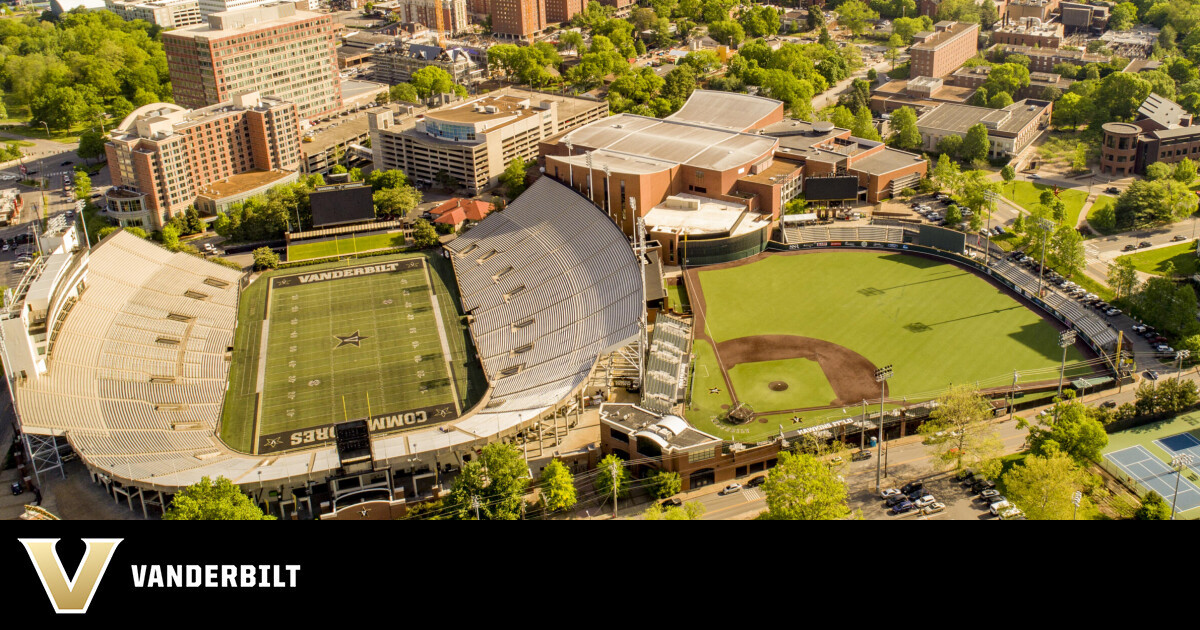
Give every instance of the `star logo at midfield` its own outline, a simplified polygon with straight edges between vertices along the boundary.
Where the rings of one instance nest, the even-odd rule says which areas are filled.
[[[281,278],[276,280],[276,286],[289,286],[292,284],[292,280],[288,278]]]
[[[356,347],[360,347],[361,341],[366,339],[369,337],[360,336],[359,331],[355,331],[352,335],[344,336],[334,335],[339,340],[339,344],[334,348],[339,348],[348,345],[352,345]]]
[[[439,417],[445,417],[449,412],[448,408],[443,407],[436,412]]]
[[[273,448],[278,446],[282,442],[282,438],[267,438],[266,443],[267,448]]]

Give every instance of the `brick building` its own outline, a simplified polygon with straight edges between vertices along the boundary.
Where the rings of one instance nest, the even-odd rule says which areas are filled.
[[[544,30],[547,24],[546,9],[546,0],[489,0],[493,31],[498,35],[516,39],[529,39]]]
[[[1102,126],[1103,136],[1100,166],[1101,172],[1122,176],[1143,173],[1149,164],[1157,162],[1172,164],[1187,158],[1200,162],[1200,126],[1193,126],[1193,116],[1174,102],[1152,93],[1146,99],[1138,109],[1134,123],[1110,122]]]
[[[919,33],[914,36],[915,43],[910,50],[911,64],[910,77],[940,77],[948,75],[977,53],[978,49],[979,25],[944,21],[934,25],[935,31]]]
[[[124,226],[140,226],[149,230],[161,228],[164,221],[182,212],[214,184],[220,183],[233,188],[249,186],[255,189],[294,179],[301,160],[299,118],[295,104],[251,92],[234,97],[232,101],[194,110],[171,104],[159,103],[140,107],[123,120],[112,132],[105,148],[114,186],[106,200],[106,214]]]
[[[1103,55],[1088,53],[1082,50],[1052,49],[1044,49],[1027,46],[1020,46],[997,44],[988,50],[989,57],[994,60],[1002,60],[1009,55],[1018,54],[1028,57],[1030,61],[1029,70],[1033,72],[1052,72],[1055,65],[1066,63],[1081,67],[1091,63],[1104,63],[1109,61],[1109,57]]]
[[[1036,18],[1022,18],[995,29],[991,40],[997,44],[1015,45],[1037,47],[1045,49],[1056,49],[1061,46],[1064,36],[1064,25],[1056,22],[1046,23]]]
[[[971,127],[982,122],[987,129],[990,143],[988,157],[1012,157],[1021,153],[1038,134],[1040,130],[1048,126],[1053,106],[1047,101],[1024,99],[1002,109],[994,109],[951,103],[943,104],[918,118],[917,125],[922,137],[922,148],[927,151],[936,151],[938,142],[946,136],[953,135],[965,137]]]
[[[1057,12],[1060,0],[1010,0],[1007,7],[1007,11],[1003,14],[1009,21],[1018,21],[1024,18],[1036,18],[1044,22],[1048,22],[1053,14]]]
[[[546,22],[553,24],[562,23],[570,21],[575,15],[583,11],[586,0],[545,0],[546,12]]]
[[[1019,89],[1012,96],[1015,101],[1028,98],[1043,100],[1048,88],[1058,89],[1061,93],[1065,93],[1075,81],[1054,73],[1038,72],[1031,72],[1029,85]],[[959,68],[951,77],[954,85],[974,90],[983,85],[988,79],[991,70],[991,66],[976,66],[969,68]]]
[[[297,10],[295,4],[287,2],[209,15],[207,23],[166,32],[162,36],[176,102],[186,107],[197,108],[228,101],[238,94],[255,92],[295,103],[302,117],[312,118],[340,109],[342,102],[331,16]]]

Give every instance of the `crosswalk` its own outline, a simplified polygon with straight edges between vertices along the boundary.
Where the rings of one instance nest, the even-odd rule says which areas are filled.
[[[756,501],[762,498],[762,496],[759,490],[752,488],[748,488],[743,491],[742,494],[746,501],[749,502]]]

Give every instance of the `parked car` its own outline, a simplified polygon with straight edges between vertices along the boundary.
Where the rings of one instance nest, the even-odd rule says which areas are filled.
[[[1159,379],[1159,375],[1156,371],[1150,370],[1144,373],[1145,377],[1150,380],[1155,381]]]
[[[959,471],[955,476],[956,481],[962,482],[973,476],[976,473],[970,468],[966,468]]]
[[[886,500],[890,497],[900,495],[900,490],[895,488],[888,488],[880,491],[881,498]]]
[[[1000,513],[1000,520],[1026,520],[1023,511],[1016,507],[1012,507]]]
[[[661,506],[665,508],[670,507],[681,507],[683,504],[683,500],[677,497],[672,497],[661,502]]]
[[[981,492],[986,489],[994,489],[995,485],[995,482],[990,480],[984,480],[977,483],[972,486],[972,492]]]
[[[935,502],[922,508],[921,513],[925,515],[929,515],[941,512],[945,510],[945,505],[939,502]]]
[[[915,504],[910,501],[906,500],[891,507],[891,512],[894,514],[900,514],[908,512],[916,508]]]
[[[1006,497],[1000,495],[996,495],[984,501],[990,506],[998,503],[1007,502]]]
[[[872,456],[872,451],[863,449],[855,452],[851,455],[851,462],[858,461],[869,460]]]
[[[1040,175],[1036,173],[1031,173],[1027,175],[1027,178],[1033,180],[1040,179]]]
[[[1143,241],[1138,243],[1138,248],[1147,248],[1152,246],[1152,243],[1148,241]]]
[[[986,501],[988,499],[999,495],[999,491],[992,489],[988,489],[980,492],[980,498]]]
[[[934,496],[930,494],[925,494],[915,501],[915,505],[919,508],[924,508],[937,502]]]
[[[1115,308],[1111,308],[1104,312],[1108,316],[1113,317],[1122,314],[1122,310]]]
[[[1146,328],[1145,325],[1139,324],[1134,324],[1131,328],[1134,332],[1140,334],[1146,332]]]
[[[736,493],[742,490],[743,486],[739,483],[731,483],[721,490],[720,495],[726,495]]]
[[[919,481],[915,481],[907,484],[903,486],[900,490],[902,494],[909,494],[914,491],[923,489],[923,482]]]
[[[896,495],[889,496],[886,500],[886,504],[888,507],[892,507],[900,503],[909,501],[908,497],[902,494],[894,494]]]
[[[1175,235],[1171,240],[1174,242],[1178,242],[1187,240],[1187,237],[1186,237],[1182,235]]]
[[[1012,507],[1012,504],[1006,501],[999,501],[1001,502],[994,503],[990,505],[989,510],[993,515],[998,515],[1002,512]]]
[[[757,487],[763,484],[766,480],[766,476],[760,475],[749,480],[746,485],[751,488]]]
[[[10,486],[12,494],[15,496],[23,493],[24,489],[20,482],[12,482],[11,486]]]
[[[1106,409],[1115,409],[1117,406],[1117,402],[1109,400],[1102,403],[1099,407]]]
[[[69,166],[73,164],[73,160],[66,160],[59,165],[62,166]]]
[[[1104,190],[1105,194],[1119,195],[1121,192],[1119,188],[1115,187],[1109,187]]]

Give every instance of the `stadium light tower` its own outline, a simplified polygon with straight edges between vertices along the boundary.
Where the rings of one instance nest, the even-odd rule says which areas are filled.
[[[1182,362],[1190,357],[1190,350],[1184,349],[1176,352],[1177,368],[1177,378],[1181,377]]]
[[[893,366],[890,364],[875,370],[875,380],[881,385],[880,411],[879,426],[879,447],[880,451],[876,456],[877,461],[876,482],[876,491],[878,492],[880,488],[880,482],[882,453],[884,440],[883,436],[884,406],[886,383],[893,375]]]
[[[1046,219],[1041,219],[1039,223],[1045,232],[1043,237],[1041,262],[1039,268],[1037,297],[1041,300],[1044,281],[1044,275],[1046,248],[1050,235],[1050,230],[1054,227],[1054,223]]]
[[[1190,466],[1194,461],[1194,457],[1188,453],[1183,453],[1172,458],[1171,462],[1171,466],[1176,470],[1177,476],[1172,503],[1172,509],[1171,520],[1175,520],[1176,514],[1175,510],[1178,493],[1179,480],[1183,469]]]
[[[1062,357],[1062,361],[1060,369],[1060,378],[1057,391],[1057,394],[1060,398],[1062,394],[1063,383],[1065,375],[1065,364],[1067,349],[1076,343],[1076,330],[1070,329],[1060,332],[1058,342],[1063,351]]]

